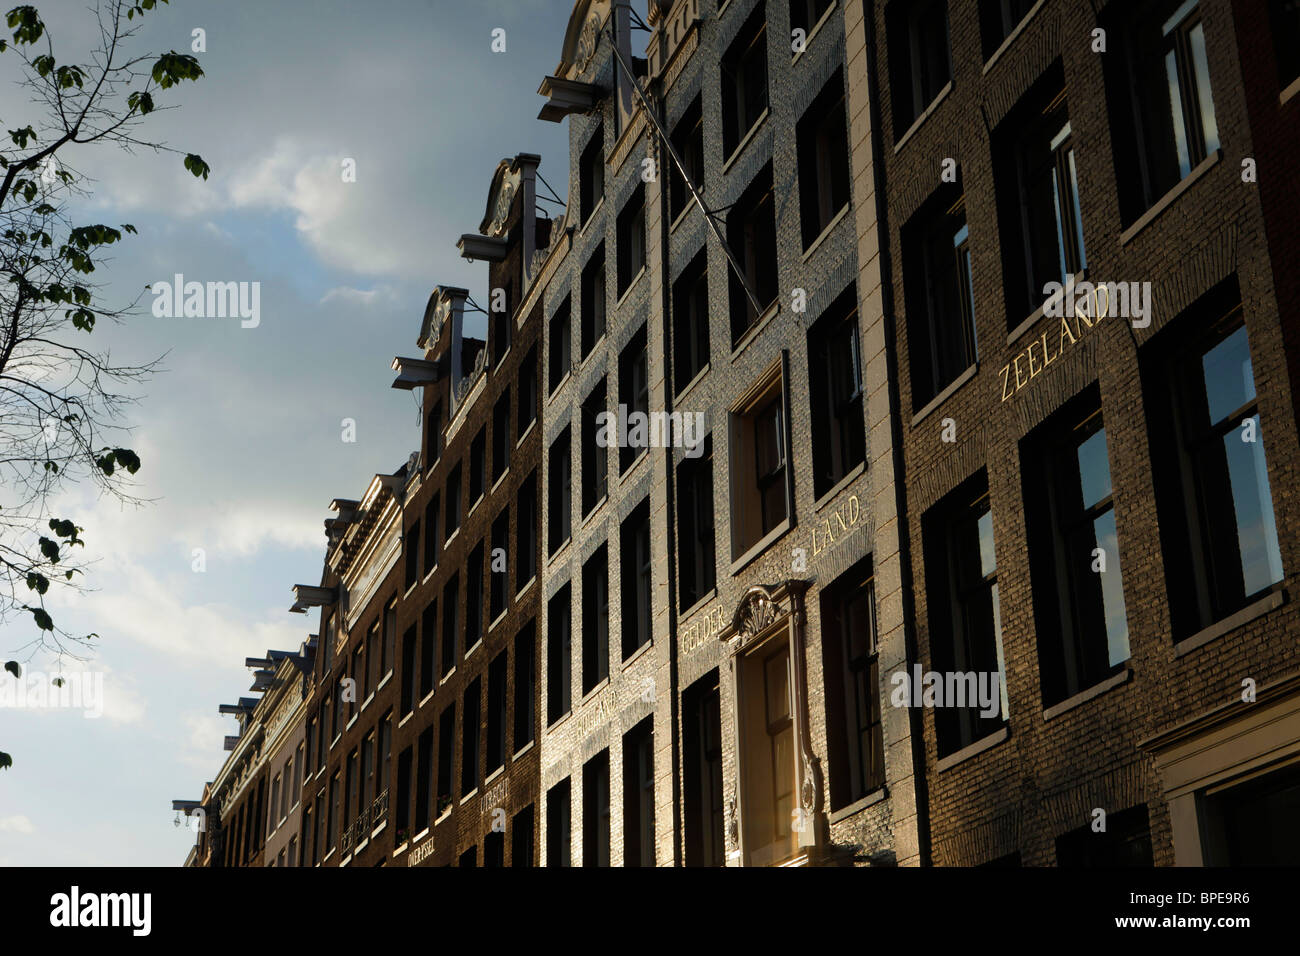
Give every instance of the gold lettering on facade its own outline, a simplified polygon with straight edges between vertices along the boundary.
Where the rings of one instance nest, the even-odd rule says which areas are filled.
[[[1016,355],[1012,362],[1015,374],[1016,388],[1017,392],[1022,389],[1025,384],[1021,377],[1021,371],[1019,367],[1019,362],[1024,355],[1023,352]]]
[[[863,517],[863,511],[859,496],[855,493],[848,496],[842,504],[838,504],[827,518],[823,520],[820,531],[821,539],[819,543],[819,529],[815,524],[811,530],[811,556],[815,558],[824,552],[837,541],[832,531],[832,520],[840,530],[841,540],[857,528]]]
[[[1038,342],[1035,341],[1030,343],[1026,353],[1029,370],[1029,377],[1031,380],[1039,374],[1042,370],[1042,365],[1035,366],[1033,351]]]

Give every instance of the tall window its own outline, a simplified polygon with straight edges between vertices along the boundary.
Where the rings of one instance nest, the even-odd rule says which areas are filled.
[[[438,764],[436,807],[437,816],[440,817],[451,808],[453,800],[453,779],[455,755],[455,702],[453,701],[442,712],[439,719]]]
[[[619,359],[619,405],[626,407],[629,422],[636,421],[631,417],[635,412],[647,416],[648,423],[649,402],[648,363],[645,326],[641,327],[621,353]],[[646,452],[650,436],[644,436],[644,441],[633,441],[634,431],[629,427],[629,439],[621,444],[619,452],[619,465],[620,473],[624,472]]]
[[[476,678],[465,691],[463,708],[462,741],[461,795],[465,797],[477,788],[479,783],[479,760],[481,709],[481,678]]]
[[[536,578],[538,561],[538,535],[539,515],[537,475],[534,470],[520,484],[517,499],[517,521],[516,589],[522,590],[526,584]]]
[[[378,745],[377,795],[382,796],[386,795],[390,786],[391,752],[392,746],[392,715],[390,710],[381,720],[379,724]],[[376,826],[382,821],[376,820]]]
[[[459,650],[457,611],[459,595],[459,582],[457,574],[453,574],[444,587],[442,599],[443,605],[441,675],[446,676],[456,667]]]
[[[617,292],[620,299],[646,265],[646,218],[644,185],[638,185],[618,216],[616,224],[617,259]]]
[[[489,565],[490,584],[489,593],[489,620],[495,622],[497,618],[505,612],[507,607],[508,573],[507,565],[509,544],[509,507],[505,506],[494,521],[491,530],[491,559]]]
[[[701,97],[697,97],[673,128],[670,139],[695,187],[702,190],[705,184],[704,140]],[[670,216],[672,221],[676,220],[693,200],[677,165],[673,162],[670,172]]]
[[[727,221],[728,241],[743,268],[744,282],[733,269],[729,270],[729,299],[733,347],[756,324],[761,314],[767,310],[777,297],[777,248],[772,169],[770,163],[759,173],[730,210]],[[757,300],[757,309],[746,291],[746,284]]]
[[[716,552],[713,489],[713,470],[712,441],[710,436],[705,441],[702,454],[697,458],[684,457],[677,468],[677,491],[680,605],[682,610],[693,607],[716,587]]]
[[[1109,470],[1107,439],[1095,386],[1056,414],[1022,445],[1022,472],[1025,479],[1026,513],[1044,705],[1056,704],[1102,681],[1129,658],[1129,640]]]
[[[380,675],[386,675],[392,672],[395,661],[397,634],[397,599],[393,598],[386,606],[384,611],[382,645],[380,664],[378,671]]]
[[[729,157],[734,153],[751,130],[765,114],[768,107],[767,43],[765,2],[760,2],[723,56],[721,63],[723,122],[723,154]]]
[[[606,386],[603,378],[583,402],[580,412],[582,448],[581,464],[582,512],[584,516],[591,512],[607,495],[609,445],[603,445],[597,440],[602,436],[598,416],[607,410]]]
[[[622,655],[625,660],[639,648],[650,642],[653,628],[650,505],[648,498],[633,510],[620,529],[621,597],[622,602],[621,629]]]
[[[971,258],[964,196],[944,188],[917,213],[904,229],[902,238],[906,309],[914,409],[918,411],[977,361],[977,348]]]
[[[1144,371],[1151,417],[1149,426],[1158,510],[1175,636],[1178,640],[1236,612],[1273,589],[1284,578],[1250,349],[1235,280],[1215,291],[1194,309],[1203,331],[1148,357]]]
[[[404,577],[404,586],[408,591],[419,580],[420,538],[420,524],[417,519],[407,531],[404,547],[405,570]]]
[[[416,696],[417,677],[416,668],[416,634],[414,628],[410,628],[404,635],[402,645],[402,665],[400,707],[400,714],[405,715],[411,713],[414,708]]]
[[[417,834],[425,830],[430,825],[430,784],[432,773],[433,745],[433,729],[430,725],[419,736],[416,751],[414,814],[413,831]]]
[[[447,481],[445,495],[445,540],[449,540],[459,530],[461,514],[461,466],[459,462],[450,472]]]
[[[623,779],[624,810],[623,815],[624,845],[624,865],[630,867],[653,867],[656,861],[655,846],[653,749],[653,717],[647,717],[623,737],[624,774]]]
[[[530,804],[512,818],[511,825],[511,867],[531,867],[535,865],[534,818],[534,805]]]
[[[436,492],[429,499],[426,505],[424,516],[424,572],[426,577],[438,563],[440,501],[440,497]]]
[[[821,594],[822,643],[826,681],[830,759],[830,792],[832,809],[844,808],[885,785],[874,590],[871,559],[866,558],[848,570]]]
[[[1209,72],[1206,41],[1198,0],[1140,0],[1115,6],[1113,16],[1104,21],[1108,34],[1115,37],[1118,55],[1108,54],[1106,80],[1115,127],[1113,135],[1121,212],[1126,223],[1133,221],[1221,147]]]
[[[466,568],[466,606],[465,639],[467,652],[478,644],[483,635],[483,593],[484,551],[482,541],[470,553]]]
[[[488,673],[488,699],[486,753],[485,773],[490,774],[504,764],[506,754],[508,657],[507,651],[503,649],[490,663]]]
[[[549,390],[552,394],[572,368],[572,337],[571,300],[567,295],[549,322],[548,366],[548,382]]]
[[[1290,0],[1269,0],[1270,23],[1278,66],[1279,87],[1285,89],[1300,79],[1300,5]]]
[[[355,716],[361,704],[365,701],[368,691],[366,680],[366,672],[364,668],[364,648],[361,643],[352,652],[352,662],[350,674],[355,683],[355,697],[350,703],[348,711],[349,720]],[[374,635],[373,629],[371,635],[372,639]]]
[[[580,222],[585,225],[603,196],[605,164],[604,155],[604,132],[603,125],[599,125],[581,154],[579,168],[580,198]]]
[[[517,416],[517,438],[522,438],[524,434],[537,418],[539,369],[537,345],[533,344],[519,368],[518,379],[519,406]]]
[[[608,546],[603,544],[582,567],[582,611],[583,615],[582,642],[582,691],[584,695],[609,676],[609,605],[608,582]]]
[[[856,286],[851,285],[809,330],[809,370],[815,495],[820,499],[866,459],[865,424],[859,324],[856,303]]]
[[[707,253],[703,248],[672,286],[674,368],[672,372],[675,391],[679,395],[709,363],[710,353]]]
[[[339,830],[340,788],[340,775],[337,770],[331,777],[329,787],[329,807],[327,837],[328,852],[331,853],[336,849]]]
[[[431,470],[441,456],[442,444],[442,402],[438,400],[431,404],[426,424],[426,472]]]
[[[602,243],[591,256],[581,274],[581,356],[584,360],[605,333],[607,304],[604,243]]]
[[[1073,138],[1065,96],[1063,75],[1058,61],[995,134],[995,165],[1003,170],[998,183],[999,207],[1002,235],[1016,240],[1003,246],[1003,263],[1008,282],[1009,325],[1014,328],[1044,302],[1043,288],[1049,282],[1063,283],[1087,267]]]
[[[899,139],[928,108],[951,78],[947,0],[893,0],[886,11],[887,46],[889,57],[895,140]]]
[[[1037,0],[979,0],[979,8],[983,55],[986,61],[1000,46],[1003,42],[1019,25],[1034,6]]]
[[[477,432],[471,442],[470,453],[469,499],[471,511],[474,506],[483,496],[486,490],[486,425]]]
[[[492,434],[492,481],[494,485],[507,470],[510,462],[510,449],[513,443],[513,438],[510,428],[510,391],[507,385],[503,390],[493,409]]]
[[[1091,825],[1083,826],[1064,834],[1056,839],[1057,866],[1074,868],[1147,867],[1154,865],[1147,805],[1139,806],[1111,813],[1107,818],[1105,831],[1095,832]]]
[[[372,730],[362,741],[360,763],[360,787],[359,818],[362,822],[362,837],[366,837],[373,826],[369,816],[370,807],[375,795],[375,736]]]
[[[566,778],[547,791],[547,865],[553,867],[568,867],[572,866],[571,778]]]
[[[934,709],[940,757],[947,756],[998,730],[1008,718],[996,559],[986,476],[982,473],[957,488],[923,517],[923,528],[933,670],[974,676],[963,681],[967,706],[949,706]],[[977,698],[982,691],[990,696],[994,677],[997,683],[998,700],[987,700],[984,708]]]
[[[515,636],[514,647],[513,749],[517,751],[534,740],[537,675],[536,657],[537,647],[535,622],[531,620]]]
[[[571,538],[572,518],[572,476],[571,443],[572,425],[568,425],[548,451],[548,554],[553,555]]]
[[[842,72],[836,72],[797,123],[798,167],[803,247],[807,250],[826,229],[841,210],[847,207],[850,200],[850,173],[845,93]]]
[[[609,750],[605,749],[583,765],[583,867],[610,867],[611,857]]]
[[[835,4],[835,0],[790,0],[790,23],[792,29],[802,29],[806,34],[811,32],[821,19]]]
[[[548,601],[547,680],[547,724],[552,724],[571,710],[572,665],[572,602],[570,585],[566,584]]]
[[[721,866],[725,863],[724,840],[724,800],[723,793],[720,697],[718,671],[714,669],[691,685],[683,695],[684,778],[683,797],[683,817],[685,833],[685,863],[689,866]]]
[[[436,598],[429,602],[422,615],[421,622],[419,699],[423,700],[434,690],[436,678],[437,617],[438,607]]]
[[[788,641],[773,638],[740,661],[744,698],[739,704],[744,769],[745,841],[750,865],[772,865],[790,858],[797,851],[793,812],[795,807],[795,741],[792,674]]]
[[[732,559],[736,560],[786,522],[789,516],[789,481],[783,381],[781,370],[778,366],[731,414],[734,464],[731,472],[732,490]]]

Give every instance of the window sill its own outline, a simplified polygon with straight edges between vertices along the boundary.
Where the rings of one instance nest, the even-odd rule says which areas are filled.
[[[809,261],[847,215],[851,206],[846,203],[831,219],[821,232],[801,255],[800,261],[805,264]]]
[[[330,744],[330,748],[331,752],[334,748],[334,747],[338,745],[341,739],[342,735],[341,733],[336,735],[333,739]]]
[[[936,766],[936,772],[943,772],[956,766],[1006,741],[1009,737],[1009,728],[1005,724],[996,731],[958,751],[938,760]]]
[[[421,708],[435,696],[436,692],[436,687],[428,691],[420,700],[417,705],[417,708]]]
[[[631,278],[626,287],[617,297],[614,306],[615,311],[621,308],[627,301],[636,288],[641,278],[646,274],[647,268],[644,263],[635,275]]]
[[[1285,105],[1300,93],[1300,76],[1279,93],[1279,106]]]
[[[765,125],[771,111],[770,104],[764,110],[729,155],[723,164],[722,171],[724,177],[745,152],[747,148],[756,138]]]
[[[479,497],[471,504],[467,513],[467,519],[473,516],[475,511],[484,501],[486,497],[485,493],[480,493]]]
[[[585,365],[587,361],[602,344],[606,337],[606,332],[602,331],[600,335],[594,340],[589,348],[582,354],[579,365]],[[605,319],[608,323],[608,314]]]
[[[547,558],[548,567],[554,567],[560,558],[568,548],[572,540],[571,532]]]
[[[390,669],[378,683],[375,692],[376,694],[386,686],[393,678],[394,672]]]
[[[360,713],[358,712],[352,715],[345,727],[345,731],[350,731],[352,729],[359,719]]]
[[[1119,672],[1085,689],[1058,703],[1044,709],[1043,714],[1044,721],[1049,721],[1099,696],[1116,687],[1128,682],[1132,676],[1132,669],[1126,666]]]
[[[532,587],[538,576],[534,573],[523,586],[524,587],[515,594],[514,601],[517,604],[531,587]]]
[[[530,740],[522,747],[513,753],[512,758],[512,762],[518,760],[535,746],[535,740]]]
[[[482,636],[480,636],[475,641],[464,653],[464,660],[468,661],[471,656],[483,645],[484,640]]]
[[[688,198],[682,209],[673,217],[669,227],[669,233],[672,234],[688,217],[692,209],[697,208],[699,204],[695,200],[693,196]],[[704,193],[704,186],[697,184],[697,189],[702,196]]]
[[[507,347],[506,351],[497,359],[496,363],[492,366],[491,371],[494,375],[499,370],[509,355],[513,346],[513,341]]]
[[[450,806],[443,810],[440,814],[434,821],[434,825],[435,827],[446,821],[452,815],[452,807]]]
[[[406,586],[402,596],[403,600],[409,598],[410,596],[422,582],[417,579]]]
[[[679,404],[683,402],[687,394],[702,380],[703,380],[710,370],[710,362],[706,361],[699,371],[695,373],[694,377],[687,383],[675,397],[675,401]]]
[[[494,495],[503,482],[508,478],[510,470],[508,465],[503,472],[493,480],[493,483],[489,491],[489,494]]]
[[[534,430],[536,426],[537,420],[536,416],[535,416],[524,431],[524,432],[519,435],[516,441],[516,450],[520,447]]]
[[[477,796],[479,789],[477,786],[460,798],[459,805],[463,806]]]
[[[636,649],[628,656],[623,661],[621,665],[622,672],[627,672],[634,664],[652,648],[654,644],[653,637],[652,637]]]
[[[584,516],[582,522],[584,528],[597,514],[608,500],[608,495],[606,492],[591,508]]]
[[[409,841],[404,841],[393,849],[393,855],[396,856],[404,852],[408,849]]]
[[[412,848],[429,834],[431,828],[427,826],[410,838],[408,842]]]
[[[387,819],[385,818],[380,824],[371,831],[370,839],[373,840],[387,827]]]
[[[572,716],[573,710],[571,705],[570,709],[559,717],[554,719],[547,727],[545,732],[551,733]]]
[[[1012,345],[1043,319],[1048,300],[1044,300],[1032,314],[1008,333],[1007,344]],[[1073,281],[1076,285],[1086,279],[1088,273],[1086,269],[1073,275]]]
[[[814,501],[813,507],[814,513],[818,512],[828,505],[847,487],[866,471],[866,461],[860,463],[852,469],[831,488],[820,497]]]
[[[488,633],[491,634],[494,629],[505,619],[509,612],[509,606],[500,612],[488,625]]]
[[[894,146],[893,152],[896,156],[932,115],[951,92],[953,88],[953,83],[950,79],[926,108],[914,121]]]
[[[484,788],[488,787],[495,779],[503,774],[505,770],[505,766],[503,763],[485,777],[483,784]]]
[[[443,546],[443,550],[450,546],[460,532],[460,527],[457,527],[449,536],[444,539]]]
[[[605,201],[603,191],[602,194],[593,208],[581,224],[578,231],[578,238],[584,237],[588,228],[601,210]]]
[[[790,531],[793,526],[791,519],[787,518],[761,539],[738,558],[733,561],[730,567],[730,573],[733,577],[756,559],[780,538]]]
[[[887,787],[882,787],[839,810],[832,812],[829,816],[829,823],[833,825],[854,815],[886,799],[888,795]]]
[[[579,702],[579,707],[582,707],[607,687],[610,685],[610,677],[607,675],[589,690],[584,693]]]
[[[731,360],[733,364],[739,357],[767,326],[779,311],[780,294],[776,298],[744,333],[732,348]]]
[[[979,367],[978,360],[933,398],[920,410],[914,414],[911,420],[911,427],[915,428],[919,424],[977,375]]]
[[[1029,24],[1045,4],[1046,0],[1038,0],[1034,7],[1026,14],[990,56],[984,65],[981,74],[986,76],[993,67],[1015,41],[1027,28]]]
[[[454,666],[439,678],[439,686],[444,685],[455,673],[457,668]]]
[[[684,610],[678,612],[678,617],[679,621],[685,621],[717,597],[717,589],[716,586]]]
[[[644,461],[649,459],[649,447],[638,448],[636,457],[625,466],[621,468],[618,479],[620,486],[626,483],[637,470],[637,466]],[[649,436],[647,436],[647,443],[649,440]]]
[[[558,391],[563,388],[566,383],[572,378],[572,366],[570,366],[563,374],[559,380],[551,388],[547,399],[554,399]]]
[[[1236,612],[1174,645],[1173,652],[1175,659],[1201,647],[1230,632],[1282,606],[1287,600],[1286,590],[1280,587]]]
[[[361,706],[359,713],[364,713],[368,706],[374,701],[375,697],[375,692],[372,692],[366,699]]]
[[[1119,240],[1121,246],[1127,245],[1141,232],[1169,208],[1213,167],[1222,159],[1223,152],[1221,148],[1211,154],[1153,205],[1130,226],[1121,232]]]
[[[832,3],[807,33],[804,44],[804,48],[799,53],[794,54],[791,61],[792,65],[799,62],[811,45],[814,39],[839,5]]]

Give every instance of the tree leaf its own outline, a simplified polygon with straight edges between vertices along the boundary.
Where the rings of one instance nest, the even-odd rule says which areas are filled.
[[[21,665],[16,661],[11,660],[4,663],[4,670],[12,674],[16,678],[21,678]]]

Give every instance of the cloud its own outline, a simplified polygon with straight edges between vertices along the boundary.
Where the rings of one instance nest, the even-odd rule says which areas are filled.
[[[6,817],[0,817],[0,832],[16,833],[23,834],[30,834],[34,833],[36,829],[28,817],[20,814]]]

